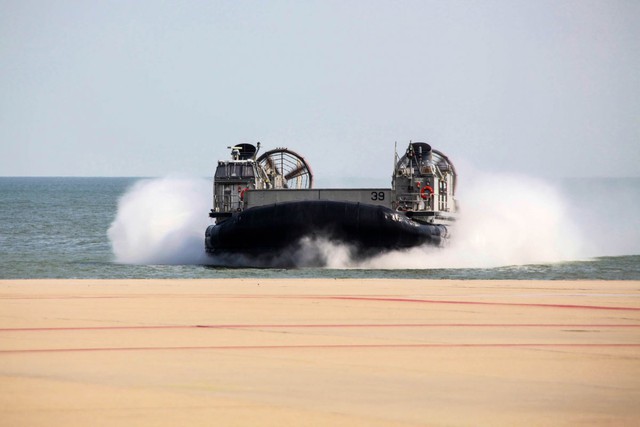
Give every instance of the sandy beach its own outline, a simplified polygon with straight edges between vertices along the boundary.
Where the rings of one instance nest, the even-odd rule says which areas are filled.
[[[141,426],[209,425],[237,426],[328,425],[336,426],[633,425],[640,423],[640,281],[461,281],[325,279],[204,280],[0,280],[0,426],[136,425]]]

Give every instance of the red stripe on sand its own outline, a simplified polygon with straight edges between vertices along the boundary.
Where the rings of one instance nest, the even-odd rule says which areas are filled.
[[[366,297],[342,296],[329,296],[322,299],[351,300],[372,301],[381,302],[401,302],[418,303],[441,304],[476,305],[505,306],[531,307],[552,308],[588,309],[599,310],[613,310],[636,311],[640,311],[640,307],[627,307],[605,306],[576,305],[568,304],[552,304],[530,303],[517,303],[495,302],[465,301],[456,301],[419,299],[403,298],[388,298]]]
[[[528,307],[553,308],[607,310],[640,311],[640,307],[600,306],[565,304],[518,303],[475,301],[445,300],[418,299],[408,298],[382,297],[338,295],[331,296],[315,295],[282,295],[278,296],[268,295],[215,295],[203,294],[199,295],[187,294],[159,294],[153,295],[133,294],[131,295],[119,295],[85,296],[80,295],[68,296],[6,296],[0,297],[0,299],[14,300],[45,299],[118,299],[147,298],[211,298],[220,299],[229,298],[252,299],[312,299],[345,300],[387,302],[398,302],[444,304],[475,305]]]
[[[591,329],[598,328],[640,328],[640,324],[547,324],[543,323],[531,324],[484,324],[462,323],[424,323],[422,324],[220,324],[198,325],[172,325],[124,326],[50,327],[28,328],[0,328],[0,332],[35,332],[58,331],[84,331],[137,330],[180,329],[234,329],[257,328],[273,328],[277,329],[284,328],[587,328]]]
[[[595,344],[591,343],[575,344],[540,343],[519,343],[515,344],[503,343],[493,344],[364,344],[360,345],[356,344],[316,345],[273,345],[219,346],[191,346],[169,347],[114,347],[92,348],[68,348],[32,349],[0,350],[0,354],[51,353],[76,352],[91,352],[166,351],[219,350],[280,350],[285,349],[289,350],[322,349],[387,349],[454,348],[640,348],[640,344]]]

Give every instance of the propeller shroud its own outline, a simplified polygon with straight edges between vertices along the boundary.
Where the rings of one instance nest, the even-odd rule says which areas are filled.
[[[269,180],[272,188],[299,189],[308,189],[312,188],[313,182],[313,174],[310,167],[306,161],[302,156],[295,152],[286,148],[277,148],[263,153],[257,160],[258,165],[262,168]]]

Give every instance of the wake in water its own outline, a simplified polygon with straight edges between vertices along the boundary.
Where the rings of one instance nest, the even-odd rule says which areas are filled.
[[[461,208],[460,219],[451,230],[452,236],[445,248],[419,247],[408,250],[388,252],[366,260],[353,259],[351,248],[321,239],[304,239],[285,253],[268,255],[260,259],[234,256],[210,257],[204,250],[204,231],[211,221],[207,216],[211,205],[211,182],[203,179],[169,178],[143,180],[134,185],[119,201],[117,215],[108,232],[116,262],[138,264],[204,264],[239,267],[248,266],[266,267],[279,266],[293,267],[324,266],[331,268],[398,269],[477,268],[549,263],[581,259],[599,254],[586,252],[585,247],[593,250],[594,244],[587,241],[561,192],[549,184],[537,179],[521,176],[485,173],[465,174],[464,187],[457,193]]]

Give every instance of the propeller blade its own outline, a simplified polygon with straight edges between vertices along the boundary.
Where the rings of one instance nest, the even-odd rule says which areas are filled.
[[[272,171],[274,171],[276,175],[280,175],[280,173],[272,157],[270,156],[269,155],[266,159],[266,161]]]
[[[298,165],[298,167],[290,172],[284,177],[287,181],[300,176],[306,173],[306,168],[302,165]]]

